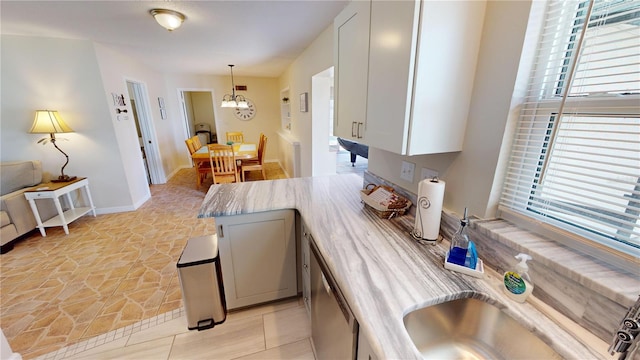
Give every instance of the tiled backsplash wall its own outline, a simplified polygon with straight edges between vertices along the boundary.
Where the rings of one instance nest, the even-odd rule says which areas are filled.
[[[520,229],[508,222],[500,219],[486,220],[472,220],[469,230],[469,236],[476,245],[479,256],[487,265],[501,273],[512,267],[518,261],[513,257],[521,252],[530,254],[534,259],[530,264],[530,274],[534,282],[534,295],[608,343],[612,339],[614,331],[629,307],[634,303],[640,291],[640,280],[634,275],[615,269],[604,263],[527,231]],[[443,210],[440,232],[446,238],[450,238],[459,225],[459,215]],[[409,192],[366,171],[364,177],[364,184],[382,184],[393,187],[399,193],[408,198],[415,204],[416,195]],[[409,216],[415,216],[415,209],[412,205]]]

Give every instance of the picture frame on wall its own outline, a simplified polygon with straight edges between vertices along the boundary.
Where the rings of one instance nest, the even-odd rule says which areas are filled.
[[[306,92],[300,94],[300,111],[303,112],[307,112],[308,110],[308,93]]]

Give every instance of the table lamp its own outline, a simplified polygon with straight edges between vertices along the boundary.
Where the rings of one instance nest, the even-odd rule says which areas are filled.
[[[76,179],[76,176],[71,177],[64,174],[64,169],[69,161],[69,156],[57,146],[55,135],[57,133],[64,133],[75,132],[64,122],[57,110],[37,110],[36,113],[34,122],[29,132],[29,133],[42,134],[48,133],[51,136],[39,140],[38,143],[46,144],[50,141],[58,151],[59,151],[66,157],[66,161],[61,170],[61,174],[57,179],[53,179],[52,182],[67,182]]]

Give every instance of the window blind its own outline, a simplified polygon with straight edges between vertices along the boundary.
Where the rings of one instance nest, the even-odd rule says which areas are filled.
[[[501,211],[512,211],[538,221],[544,222],[634,256],[640,253],[640,2],[620,0],[550,1],[547,5],[534,58],[529,72],[528,85],[516,127],[499,207]]]

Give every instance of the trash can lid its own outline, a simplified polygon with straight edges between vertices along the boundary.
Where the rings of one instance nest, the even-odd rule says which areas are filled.
[[[199,123],[194,125],[196,129],[196,133],[198,131],[205,131],[210,132],[211,130],[211,128],[209,124],[203,123]]]
[[[196,237],[188,239],[187,243],[177,263],[177,267],[181,267],[190,266],[212,262],[213,262],[218,255],[218,241],[216,235],[208,235],[206,236]]]

